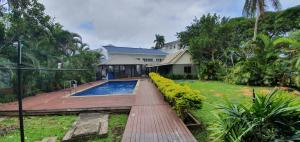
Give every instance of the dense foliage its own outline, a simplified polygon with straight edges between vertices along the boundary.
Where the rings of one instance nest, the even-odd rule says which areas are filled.
[[[186,113],[190,110],[199,109],[200,109],[202,105],[202,101],[206,98],[202,96],[198,90],[194,90],[187,86],[176,83],[172,80],[163,77],[158,74],[154,73],[150,73],[149,75],[150,77],[157,86],[161,92],[162,92],[166,99],[171,105],[177,111],[178,115],[184,118]]]
[[[162,75],[163,77],[168,78],[174,80],[197,80],[198,79],[197,75],[192,75],[188,74],[184,75],[174,74],[165,74],[167,75]]]
[[[64,30],[62,25],[53,21],[52,18],[44,13],[45,7],[36,0],[15,1],[9,0],[6,6],[5,1],[3,2],[0,21],[0,67],[11,68],[15,68],[17,64],[17,53],[16,42],[19,41],[22,45],[22,66],[28,68],[57,68],[59,63],[61,63],[63,69],[71,69],[80,68],[89,70],[83,71],[64,71],[28,70],[24,71],[23,76],[23,90],[25,96],[32,95],[42,91],[51,91],[63,88],[64,81],[76,79],[80,83],[89,82],[95,80],[95,67],[100,60],[101,53],[89,49],[87,44],[83,43],[80,35]],[[16,91],[16,72],[12,69],[2,69],[0,71],[0,88],[8,88],[12,87]],[[6,95],[0,94],[1,100],[2,101],[14,100],[14,95]]]
[[[198,75],[200,79],[213,80],[224,80],[232,83],[254,85],[267,85],[271,86],[278,85],[299,88],[300,80],[299,72],[300,38],[299,32],[300,28],[299,22],[300,20],[300,6],[296,6],[282,11],[274,12],[266,12],[260,17],[257,40],[252,41],[253,27],[256,20],[242,17],[234,18],[221,17],[215,14],[210,14],[204,15],[199,19],[195,19],[191,25],[186,27],[186,30],[178,33],[178,37],[183,45],[189,47],[194,61],[198,68]]]
[[[249,107],[243,104],[238,105],[230,103],[226,106],[221,106],[220,109],[224,111],[219,115],[219,119],[215,126],[214,133],[217,139],[221,139],[220,138],[226,142],[234,142],[238,141],[249,142],[258,141],[262,142],[277,141],[300,141],[300,122],[299,124],[300,116],[300,105],[294,102],[294,98],[286,95],[275,95],[276,91],[275,91],[267,95],[264,94],[260,95],[256,95],[251,106]]]

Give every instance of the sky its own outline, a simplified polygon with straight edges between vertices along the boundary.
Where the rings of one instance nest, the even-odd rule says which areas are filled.
[[[166,42],[177,40],[176,33],[185,30],[186,26],[191,24],[193,19],[208,13],[216,13],[222,16],[233,17],[242,16],[242,11],[244,0],[38,0],[45,5],[46,13],[47,14],[54,18],[54,22],[58,22],[64,26],[64,29],[80,34],[85,42],[89,44],[91,49],[95,49],[108,44],[112,44],[116,46],[120,46],[142,48],[149,48],[155,45],[154,44],[155,34],[160,34],[165,36]],[[283,9],[300,4],[300,0],[281,0],[282,8]]]

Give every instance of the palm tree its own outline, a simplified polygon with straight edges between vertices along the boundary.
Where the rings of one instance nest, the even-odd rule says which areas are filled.
[[[254,17],[256,14],[256,19],[255,23],[254,32],[253,41],[256,41],[257,34],[258,30],[258,26],[259,18],[264,14],[267,7],[267,0],[245,0],[245,2],[243,10],[243,15],[244,15],[248,17]],[[280,1],[278,0],[269,0],[269,1],[274,9],[277,10],[279,10],[281,7]]]
[[[165,43],[165,41],[164,36],[157,34],[155,36],[156,39],[154,41],[155,45],[154,49],[159,49],[163,48],[163,47]]]

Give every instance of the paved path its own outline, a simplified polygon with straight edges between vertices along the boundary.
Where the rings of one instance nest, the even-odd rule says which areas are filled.
[[[196,141],[194,137],[188,129],[181,120],[171,108],[164,100],[161,94],[153,84],[148,80],[144,80],[140,82],[141,84],[137,92],[138,95],[135,96],[135,102],[131,109],[130,113],[123,136],[122,142],[194,142]]]

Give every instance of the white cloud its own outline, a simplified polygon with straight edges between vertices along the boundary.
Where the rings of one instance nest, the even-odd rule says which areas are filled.
[[[203,14],[210,12],[215,12],[224,16],[240,16],[242,12],[243,0],[160,0],[81,0],[39,0],[46,6],[46,13],[54,17],[56,21],[62,24],[66,29],[80,34],[86,42],[90,44],[91,48],[98,48],[100,45],[111,44],[122,46],[143,47],[148,48],[153,45],[154,35],[158,33],[166,36],[166,41],[176,40],[175,33],[184,30],[185,26],[189,25],[195,17],[199,17]],[[285,7],[296,4],[299,0],[283,0],[284,6]]]

